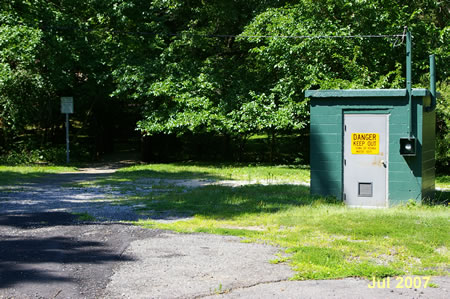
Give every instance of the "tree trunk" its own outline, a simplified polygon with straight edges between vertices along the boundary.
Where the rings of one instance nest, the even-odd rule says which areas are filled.
[[[270,141],[270,163],[273,163],[275,157],[276,143],[276,135],[275,130],[271,130],[270,135],[271,136]]]

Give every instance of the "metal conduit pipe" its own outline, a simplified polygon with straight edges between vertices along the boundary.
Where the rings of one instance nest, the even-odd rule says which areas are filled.
[[[435,64],[435,55],[433,54],[429,56],[430,66],[430,86],[431,100],[431,104],[427,111],[432,111],[435,109],[436,105],[436,95],[437,97],[436,90],[436,83]]]
[[[412,126],[412,87],[412,51],[411,32],[407,30],[406,35],[406,88],[408,99],[408,134],[410,138],[413,137]]]

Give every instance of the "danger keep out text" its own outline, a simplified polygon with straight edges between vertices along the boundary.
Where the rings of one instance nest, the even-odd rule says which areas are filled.
[[[368,154],[375,155],[379,154],[379,133],[351,133],[351,150],[352,154]]]

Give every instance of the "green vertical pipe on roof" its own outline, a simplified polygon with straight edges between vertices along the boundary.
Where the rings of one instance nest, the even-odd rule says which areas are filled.
[[[429,56],[430,62],[430,87],[431,101],[431,105],[429,109],[427,110],[432,111],[436,106],[436,84],[435,65],[435,55],[433,54]]]
[[[412,53],[411,32],[407,29],[406,36],[406,85],[408,100],[408,131],[409,137],[412,137],[412,69],[411,71],[412,65]]]

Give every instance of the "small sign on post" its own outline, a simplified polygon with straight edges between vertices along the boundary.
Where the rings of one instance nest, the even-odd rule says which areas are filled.
[[[73,114],[73,97],[61,97],[61,113],[66,114]]]
[[[70,157],[69,152],[70,154],[69,143],[69,114],[73,114],[73,97],[61,97],[61,113],[62,113],[66,115],[66,164],[70,163]]]

